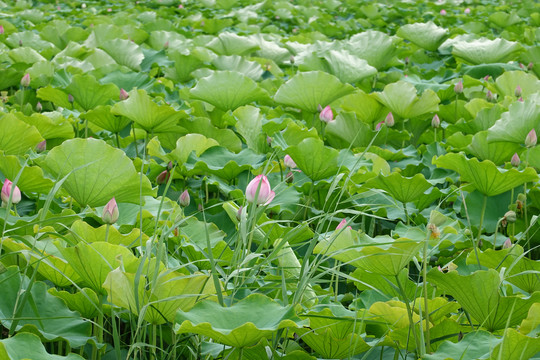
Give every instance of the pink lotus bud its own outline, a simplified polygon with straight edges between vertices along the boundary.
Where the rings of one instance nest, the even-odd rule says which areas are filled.
[[[336,230],[339,230],[345,227],[347,223],[347,220],[346,219],[342,219],[342,220],[338,225],[336,228]]]
[[[515,167],[518,167],[520,164],[520,158],[518,154],[516,153],[515,152],[511,159],[511,165]]]
[[[119,212],[117,204],[114,197],[106,204],[106,205],[103,210],[102,217],[101,216],[102,220],[105,224],[113,224],[117,221],[119,216]]]
[[[266,137],[266,141],[269,147],[270,145],[271,147],[272,141],[272,139],[268,136]]]
[[[69,101],[72,105],[74,101],[74,97],[70,94],[68,94],[68,103]]]
[[[511,248],[512,247],[512,243],[510,239],[511,238],[507,238],[503,244],[502,248],[505,249]]]
[[[520,98],[522,93],[522,90],[520,86],[518,84],[515,90],[515,96],[518,98]]]
[[[532,62],[530,62],[527,67],[527,68],[529,71],[533,69],[534,65]]]
[[[129,94],[122,88],[121,87],[120,92],[119,99],[122,101],[127,99],[129,98]]]
[[[190,196],[188,190],[186,190],[180,195],[179,200],[179,202],[182,207],[186,207],[189,206],[190,202]]]
[[[178,9],[182,9],[185,7],[181,4],[179,4],[178,7]]]
[[[463,93],[463,82],[461,80],[455,85],[454,90],[454,91],[456,94],[460,94]]]
[[[285,177],[285,182],[288,184],[292,184],[290,183],[294,182],[294,173],[291,171],[290,173],[289,171]]]
[[[160,185],[167,183],[170,177],[170,173],[166,170],[163,170],[156,178],[156,182],[159,186]]]
[[[523,70],[525,70],[526,69],[523,63],[519,63],[519,67]]]
[[[43,141],[37,144],[36,147],[36,151],[39,152],[37,153],[42,152],[46,150],[46,140],[43,140]]]
[[[236,214],[236,219],[239,221],[241,221],[242,217],[243,206],[240,206]]]
[[[375,131],[379,131],[382,127],[382,126],[384,123],[384,121],[382,121],[378,123],[375,128]]]
[[[197,205],[198,211],[202,212],[204,209],[203,205],[204,204],[200,203]]]
[[[112,9],[111,8],[107,8],[107,12],[112,12]]]
[[[259,205],[268,205],[272,201],[275,196],[275,192],[271,190],[270,183],[265,175],[258,175],[247,185],[246,192],[246,200],[251,203],[255,203]]]
[[[465,14],[470,14],[471,11],[470,8],[466,8],[464,11]]]
[[[20,190],[16,185],[14,189],[13,188],[13,184],[10,180],[6,179],[2,187],[1,192],[1,199],[4,204],[8,204],[10,195],[12,192],[12,203],[14,204],[18,204],[21,200],[21,194]]]
[[[164,49],[168,49],[169,47],[169,41],[166,41],[163,46]]]
[[[20,82],[21,86],[25,87],[29,87],[31,81],[30,76],[27,72],[22,78]]]
[[[320,113],[320,120],[326,123],[333,121],[333,114],[330,106],[326,106]]]
[[[484,79],[486,82],[489,81],[490,77],[490,75],[486,75],[484,78]]]
[[[285,155],[284,159],[284,163],[287,167],[292,169],[297,167],[296,163],[293,160],[289,155]]]
[[[440,12],[441,15],[445,16],[447,13],[445,9],[441,9]]]
[[[387,127],[393,127],[395,123],[395,121],[392,112],[389,112],[386,117],[384,122]]]
[[[536,145],[537,143],[537,135],[534,128],[527,134],[525,141],[525,146],[528,147],[532,147]]]
[[[3,26],[1,24],[0,26],[0,35],[3,35],[5,31]]]
[[[167,169],[170,171],[173,169],[174,165],[172,161],[170,161],[167,165]]]
[[[493,94],[490,90],[487,90],[486,96],[486,100],[489,102],[493,102],[495,100],[495,96]]]
[[[519,97],[517,101],[522,102],[523,102],[523,98],[521,97]]]
[[[432,119],[432,120],[431,124],[433,128],[439,128],[440,126],[440,119],[436,113]]]
[[[21,41],[20,39],[18,43],[20,48],[21,46],[22,48],[23,44],[22,39]]]
[[[37,112],[41,112],[42,110],[42,104],[39,102],[37,102],[36,106],[36,110]]]

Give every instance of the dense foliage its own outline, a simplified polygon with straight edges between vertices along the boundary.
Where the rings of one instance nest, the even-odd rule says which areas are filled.
[[[540,359],[540,226],[536,219],[540,208],[540,148],[536,142],[540,126],[540,9],[536,1],[365,1],[309,0],[65,1],[0,1],[0,178],[2,182],[0,217],[0,359],[420,359]]]

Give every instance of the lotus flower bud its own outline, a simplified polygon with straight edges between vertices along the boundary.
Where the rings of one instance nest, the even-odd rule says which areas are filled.
[[[170,161],[167,165],[167,169],[170,171],[173,169],[174,165],[172,161]]]
[[[486,96],[486,100],[489,102],[493,102],[495,99],[495,98],[493,94],[490,90],[487,90]]]
[[[73,95],[69,94],[68,95],[68,103],[69,101],[72,105],[74,101],[74,99]]]
[[[36,105],[36,110],[37,112],[41,112],[43,108],[42,109],[42,104],[38,101]]]
[[[295,63],[295,58],[292,54],[290,57],[290,63],[293,64]]]
[[[386,117],[384,122],[387,127],[393,127],[395,123],[395,121],[392,112],[389,112]]]
[[[463,93],[463,82],[461,80],[455,85],[454,90],[454,91],[456,94],[460,94]]]
[[[523,102],[523,98],[521,97],[519,97],[517,101],[522,102]]]
[[[167,183],[170,177],[170,173],[166,170],[163,170],[156,178],[156,182],[159,186],[160,185]]]
[[[440,12],[441,15],[445,16],[447,13],[445,9],[441,9]]]
[[[294,173],[292,172],[288,172],[285,178],[285,182],[289,184],[291,184],[294,180]]]
[[[21,46],[22,48],[23,44],[22,39],[21,41],[20,39],[18,43],[20,48]]]
[[[266,137],[266,141],[269,147],[270,145],[271,147],[272,141],[272,139],[268,136]]]
[[[83,3],[81,6],[82,9],[85,9],[87,7],[86,3]]]
[[[511,159],[511,165],[515,167],[518,167],[520,164],[520,158],[518,154],[516,153],[515,152]]]
[[[466,8],[464,11],[464,13],[468,15],[468,13],[469,15],[471,11],[470,8]]]
[[[533,69],[534,65],[532,62],[530,62],[527,67],[527,68],[529,71]]]
[[[512,247],[512,243],[510,239],[511,238],[507,238],[503,244],[502,248],[505,249],[511,248]]]
[[[268,205],[272,201],[275,196],[275,192],[271,190],[270,183],[265,175],[258,175],[249,183],[246,189],[246,200],[251,203],[255,203],[259,205]]]
[[[129,94],[122,88],[120,89],[120,93],[119,97],[121,101],[125,100],[129,98]]]
[[[384,123],[384,121],[382,121],[378,123],[375,128],[375,131],[379,131],[382,127],[382,126]]]
[[[168,49],[169,47],[169,41],[166,41],[163,46],[164,49]]]
[[[517,217],[515,212],[511,210],[507,212],[506,212],[504,216],[504,217],[508,223],[514,223],[516,221],[516,217]]]
[[[200,203],[197,205],[198,211],[202,212],[204,209],[203,205],[204,204]]]
[[[521,97],[522,91],[521,87],[518,84],[515,90],[515,95],[517,98]]]
[[[320,113],[320,120],[326,123],[333,121],[333,114],[330,106],[326,106]]]
[[[287,167],[292,169],[297,167],[296,163],[293,160],[289,155],[285,155],[284,159],[284,163]]]
[[[484,78],[484,81],[487,81],[485,82],[489,81],[490,77],[490,75],[486,75]]]
[[[38,152],[42,152],[46,150],[46,140],[43,140],[43,141],[37,144],[36,147],[36,151]]]
[[[185,7],[181,4],[179,4],[178,7],[178,9],[182,9]]]
[[[0,35],[3,35],[5,31],[3,26],[1,24],[0,26]]]
[[[189,206],[190,202],[190,196],[188,190],[186,190],[180,195],[179,200],[179,202],[182,207],[186,207]]]
[[[432,117],[432,121],[431,124],[433,128],[439,128],[440,126],[440,120],[437,114],[435,114],[433,118]]]
[[[523,63],[519,63],[519,67],[523,70],[525,70],[526,69]]]
[[[12,198],[12,203],[14,204],[18,204],[21,200],[21,194],[20,190],[16,185],[13,189],[13,184],[10,180],[6,179],[2,187],[1,192],[1,199],[3,204],[8,204],[10,195],[13,191]]]
[[[24,87],[29,87],[31,81],[30,76],[27,72],[22,78],[20,84]]]
[[[537,143],[537,136],[534,128],[527,134],[525,141],[525,146],[528,147],[532,147],[536,145]]]
[[[345,227],[347,223],[347,220],[346,219],[342,219],[342,220],[338,225],[336,228],[336,230],[339,230]]]
[[[106,205],[103,210],[102,219],[102,221],[106,224],[113,224],[117,221],[119,216],[119,212],[117,204],[114,197],[106,204]]]
[[[318,112],[322,112],[323,109],[321,105],[322,104],[318,104],[317,109]]]

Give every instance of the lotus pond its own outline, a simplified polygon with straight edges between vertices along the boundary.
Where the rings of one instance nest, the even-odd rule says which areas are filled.
[[[0,170],[2,205],[0,209],[0,359],[18,360],[101,359],[439,359],[540,359],[540,182],[540,145],[536,145],[540,126],[540,6],[534,1],[402,1],[312,0],[60,1],[1,0],[0,5]]]

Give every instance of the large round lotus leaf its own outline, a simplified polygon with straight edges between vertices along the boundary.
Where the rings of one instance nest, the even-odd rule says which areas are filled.
[[[101,85],[92,75],[80,75],[78,74],[73,76],[72,80],[69,86],[66,87],[64,91],[68,94],[72,95],[75,103],[79,104],[85,111],[87,111],[99,105],[105,105],[113,100],[117,100],[119,95],[119,89],[113,84]]]
[[[0,172],[8,179],[14,181],[18,174],[23,169],[18,181],[16,185],[19,187],[22,192],[29,193],[47,194],[51,190],[54,185],[53,181],[45,177],[41,168],[36,166],[26,166],[23,168],[19,157],[12,155],[6,155],[0,150]]]
[[[437,112],[440,100],[436,94],[430,89],[424,91],[420,97],[417,96],[417,91],[413,84],[405,81],[399,81],[385,86],[384,90],[373,94],[384,105],[391,110],[393,114],[398,116],[404,119],[408,119],[428,113]]]
[[[37,129],[33,126],[27,124],[19,119],[13,114],[6,114],[0,118],[0,150],[9,155],[21,155],[34,148],[40,142],[44,140]]]
[[[380,102],[378,102],[373,94],[367,94],[358,89],[355,93],[346,96],[341,99],[340,107],[344,110],[354,112],[360,120],[368,124],[380,121],[387,115],[388,111]]]
[[[79,291],[75,293],[70,293],[66,291],[62,291],[57,289],[53,287],[48,290],[49,293],[59,298],[63,299],[66,304],[70,310],[74,311],[78,311],[84,318],[90,319],[94,318],[98,316],[99,310],[99,301],[97,295],[94,291],[89,288],[83,288]]]
[[[71,227],[71,233],[66,237],[70,238],[73,237],[74,242],[83,241],[87,243],[91,243],[103,241],[107,232],[107,225],[103,225],[97,228],[93,227],[87,223],[81,220],[76,220]],[[141,239],[144,244],[148,238],[147,234],[141,233],[141,229],[133,228],[130,233],[124,234],[120,233],[115,227],[109,227],[107,242],[116,245],[121,245],[130,248],[141,245]]]
[[[136,71],[140,71],[141,69],[140,65],[144,58],[144,55],[142,49],[138,45],[131,41],[123,39],[117,38],[116,39],[110,40],[103,43],[100,47],[109,55],[120,65],[124,65]]]
[[[484,38],[468,41],[458,41],[453,44],[452,54],[456,57],[468,63],[475,64],[475,65],[479,64],[502,63],[517,59],[523,48],[518,42],[511,42],[501,38],[491,40]]]
[[[263,100],[268,98],[266,91],[261,88],[250,78],[236,71],[215,71],[210,75],[199,80],[194,88],[189,91],[193,98],[199,99],[209,103],[225,111],[230,110],[234,110],[239,107],[250,103],[254,101]]]
[[[21,332],[12,337],[0,340],[0,358],[7,360],[32,359],[37,360],[82,360],[83,358],[76,354],[71,353],[66,356],[55,355],[47,353],[47,352],[39,337],[33,334],[25,332]]]
[[[379,70],[384,70],[389,62],[392,60],[397,51],[394,38],[382,32],[371,30],[370,30],[353,35],[345,45],[345,48],[352,54],[364,59],[372,66]]]
[[[527,134],[533,129],[540,135],[540,96],[533,96],[523,102],[515,102],[510,105],[508,112],[503,113],[500,118],[488,131],[488,142],[511,142],[524,145]]]
[[[350,85],[341,83],[338,78],[325,72],[313,71],[312,72],[298,73],[279,88],[274,97],[275,101],[280,104],[297,108],[309,112],[313,113],[317,112],[319,105],[323,107],[344,96],[353,92],[354,88]]]
[[[483,330],[469,332],[458,342],[446,341],[441,344],[433,354],[428,354],[424,355],[423,359],[430,360],[436,360],[459,359],[465,360],[488,359],[490,352],[495,346],[501,342],[500,338]],[[514,358],[505,358],[509,360]],[[520,359],[519,355],[516,359]],[[496,357],[490,359],[498,359]]]
[[[417,174],[412,177],[403,177],[399,172],[395,172],[387,176],[380,174],[378,176],[367,181],[365,185],[368,188],[374,188],[381,189],[390,194],[393,198],[402,203],[406,203],[414,201],[422,197],[427,190],[431,188],[431,184],[426,180],[423,174]]]
[[[245,140],[247,147],[258,153],[262,153],[266,152],[268,146],[266,140],[266,135],[264,134],[263,127],[264,117],[261,113],[261,109],[253,106],[248,105],[239,108],[234,111],[233,114],[237,121],[235,126],[237,131],[242,135]]]
[[[259,47],[256,41],[248,37],[244,36],[240,36],[234,33],[228,32],[224,32],[216,37],[206,45],[207,47],[215,52],[220,55],[246,55],[258,49]]]
[[[30,116],[26,116],[20,112],[15,115],[21,120],[28,124],[36,127],[41,135],[45,139],[69,139],[74,137],[74,130],[72,124],[58,112],[51,112],[44,114],[34,113]]]
[[[294,62],[299,64],[299,69],[303,71],[311,71],[318,70],[329,73],[336,76],[341,81],[345,83],[354,83],[377,73],[377,69],[369,65],[366,60],[351,54],[346,50],[330,50],[320,58],[315,54],[301,58]]]
[[[232,55],[230,56],[220,56],[214,59],[211,63],[219,70],[223,70],[236,71],[243,74],[248,77],[255,81],[259,80],[263,73],[264,72],[260,64],[254,61],[250,61],[238,55]]]
[[[473,136],[471,144],[466,149],[480,160],[489,160],[497,165],[501,165],[510,160],[514,154],[520,151],[521,147],[519,144],[512,143],[494,142],[489,143],[487,140],[488,135],[488,131],[480,131]]]
[[[8,51],[8,55],[12,60],[15,63],[32,64],[46,61],[46,59],[42,56],[35,50],[29,47],[19,47]]]
[[[540,351],[540,338],[534,335],[530,336],[525,335],[512,328],[507,328],[504,333],[502,341],[499,345],[494,348],[491,354],[491,359],[533,359]]]
[[[69,343],[71,347],[80,347],[91,339],[91,324],[83,319],[79,314],[68,309],[63,301],[47,292],[48,287],[44,282],[35,281],[29,289],[30,279],[20,272],[18,267],[12,266],[0,275],[0,285],[2,289],[2,297],[0,297],[0,317],[2,325],[6,328],[22,332],[26,331],[38,334],[45,339],[51,341],[63,339]],[[26,301],[22,302],[22,295],[27,293]]]
[[[444,41],[448,35],[448,31],[445,29],[436,25],[431,21],[427,23],[421,23],[407,24],[399,28],[396,34],[401,37],[413,43],[418,46],[430,51],[436,51],[438,48]]]
[[[285,328],[297,328],[307,325],[307,321],[300,320],[296,315],[293,306],[283,307],[265,295],[256,293],[248,296],[229,307],[224,307],[213,301],[204,301],[197,304],[188,312],[178,311],[175,322],[180,325],[176,328],[176,333],[193,333],[207,336],[220,343],[239,348],[255,344],[261,339],[274,335],[277,330]]]
[[[540,292],[536,292],[526,299],[519,296],[502,296],[499,289],[501,280],[498,271],[492,269],[486,270],[478,271],[466,276],[461,275],[456,271],[451,271],[447,273],[443,273],[436,269],[432,269],[428,274],[428,280],[444,292],[456,299],[463,309],[467,311],[478,324],[490,331],[498,330],[517,325],[527,316],[530,306],[540,300]]]
[[[328,178],[337,174],[339,169],[338,162],[338,158],[339,152],[335,149],[325,146],[322,140],[309,137],[303,140],[297,145],[288,147],[286,151],[294,161],[299,169],[307,175],[311,180],[315,181]]]
[[[59,180],[67,177],[63,183],[63,188],[82,206],[88,205],[92,207],[102,206],[108,203],[111,198],[115,197],[117,202],[140,203],[140,190],[142,189],[142,196],[155,194],[148,179],[145,175],[139,176],[132,162],[123,151],[112,147],[101,140],[93,139],[72,139],[65,142],[50,151],[44,160],[40,161],[40,165],[47,171]],[[140,183],[142,179],[142,188]]]
[[[118,133],[132,122],[129,118],[122,116],[115,116],[111,111],[111,105],[102,105],[94,108],[86,113],[80,116],[94,124],[104,129],[114,133]]]
[[[496,79],[494,89],[493,90],[501,95],[514,97],[517,86],[520,86],[521,90],[521,97],[525,99],[530,95],[538,92],[540,88],[540,80],[532,74],[521,71],[507,71]]]
[[[509,170],[500,169],[491,161],[487,160],[480,162],[477,158],[469,159],[461,153],[450,153],[434,159],[433,163],[439,167],[453,170],[459,174],[462,182],[468,182],[473,186],[481,193],[487,196],[493,196],[501,194],[527,182],[531,182],[539,180],[536,171],[532,168],[527,168],[522,171],[513,168]]]
[[[326,136],[329,144],[336,148],[347,148],[351,145],[353,148],[360,147],[364,147],[368,145],[376,134],[376,132],[372,130],[370,126],[356,117],[354,113],[347,113],[341,112],[335,119],[326,126]]]
[[[182,116],[182,112],[178,112],[168,105],[159,105],[152,100],[145,90],[132,90],[129,94],[129,99],[117,103],[111,108],[111,113],[117,115],[121,115],[133,121],[142,128],[149,132],[166,132],[178,130],[177,123]]]

